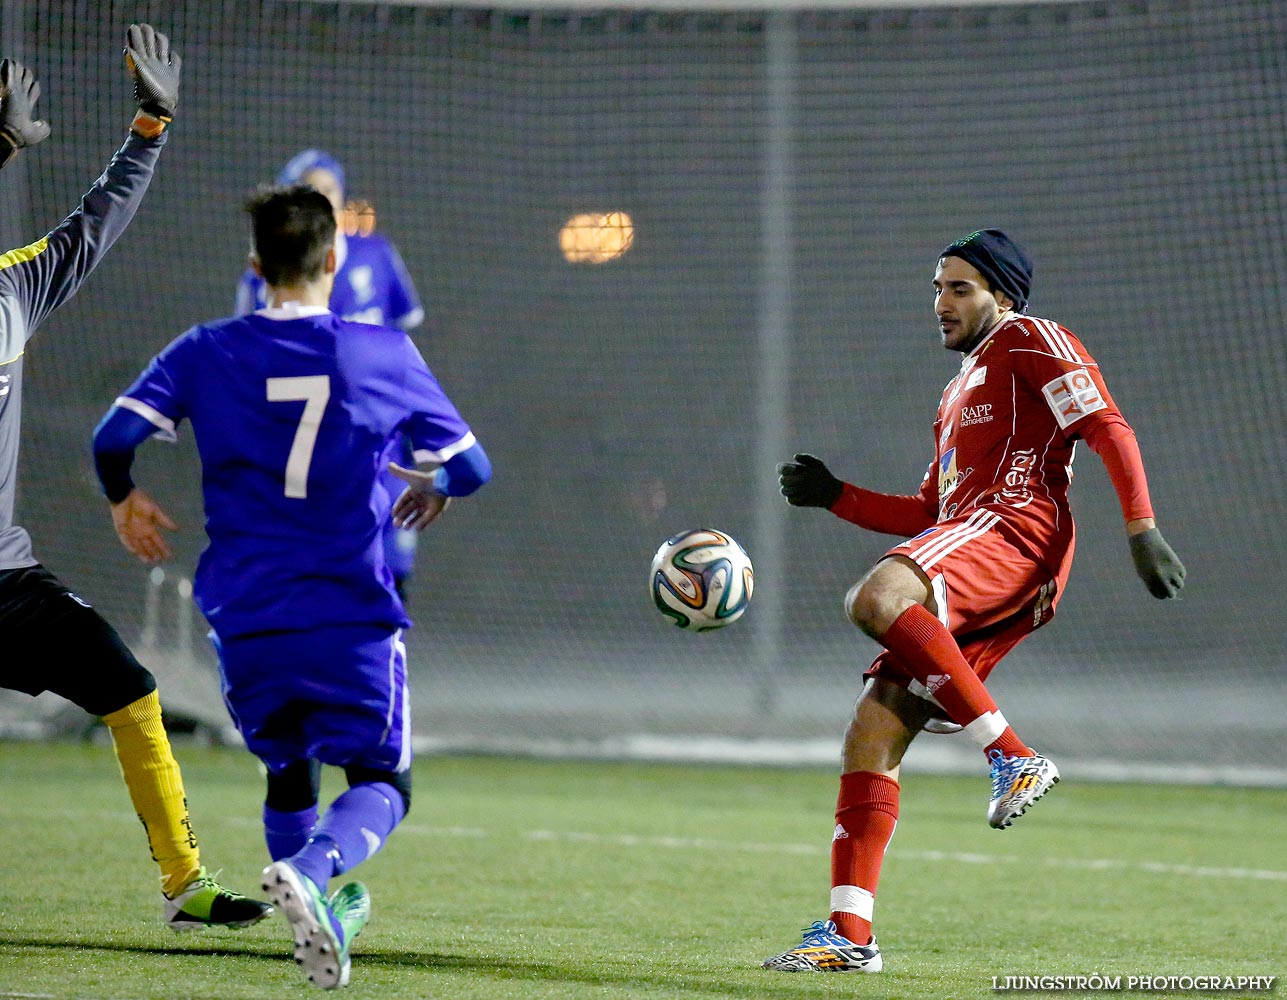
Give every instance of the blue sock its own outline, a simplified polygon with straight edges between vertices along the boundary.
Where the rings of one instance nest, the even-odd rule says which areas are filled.
[[[318,813],[316,805],[297,812],[284,812],[273,809],[265,805],[263,809],[264,834],[270,858],[274,861],[291,856],[303,847],[317,823]]]
[[[323,816],[304,846],[289,859],[294,867],[313,881],[325,895],[330,877],[347,872],[377,852],[405,814],[402,797],[394,787],[384,782],[355,785],[339,796]]]

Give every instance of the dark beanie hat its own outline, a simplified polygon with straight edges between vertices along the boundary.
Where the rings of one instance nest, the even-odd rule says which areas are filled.
[[[1002,292],[1014,302],[1016,313],[1026,310],[1034,266],[1027,254],[1002,231],[993,228],[975,232],[951,244],[940,254],[940,258],[952,256],[961,258],[973,266],[988,279],[993,288]]]

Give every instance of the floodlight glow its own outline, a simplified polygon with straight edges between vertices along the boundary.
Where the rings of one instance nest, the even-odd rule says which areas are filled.
[[[633,222],[627,213],[620,211],[613,211],[605,213],[580,213],[569,218],[560,231],[559,238],[560,248],[567,262],[598,264],[620,257],[631,248],[634,238]]]

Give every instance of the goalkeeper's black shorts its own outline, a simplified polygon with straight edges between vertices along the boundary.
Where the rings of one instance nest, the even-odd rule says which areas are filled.
[[[42,565],[0,571],[0,686],[34,696],[46,691],[60,695],[96,717],[109,714],[156,690],[155,678],[136,659],[113,628],[85,601],[73,593]]]

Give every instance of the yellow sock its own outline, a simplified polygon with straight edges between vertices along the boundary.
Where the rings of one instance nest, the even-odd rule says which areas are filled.
[[[153,692],[102,718],[111,732],[120,769],[136,812],[145,829],[153,859],[160,867],[162,892],[173,897],[198,876],[200,867],[198,845],[191,827],[181,774],[161,719],[161,709],[157,692]]]

